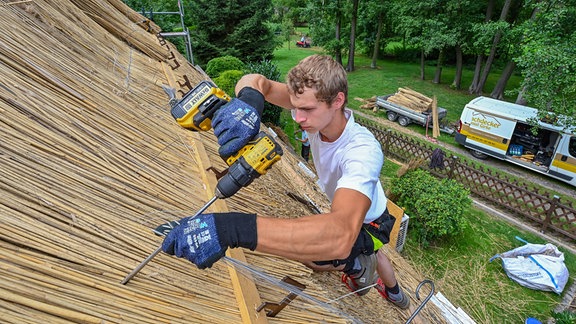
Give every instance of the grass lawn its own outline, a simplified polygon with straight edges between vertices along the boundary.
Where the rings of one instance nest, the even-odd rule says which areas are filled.
[[[551,293],[524,288],[507,277],[499,259],[490,264],[489,260],[493,255],[524,245],[514,237],[518,236],[532,243],[546,243],[537,236],[517,229],[506,222],[473,208],[467,215],[471,225],[466,231],[459,236],[436,244],[426,249],[419,248],[415,237],[408,230],[408,239],[402,255],[419,271],[426,277],[433,280],[438,291],[442,292],[455,306],[460,307],[479,323],[523,323],[527,317],[534,317],[544,322],[561,300],[561,296]],[[356,70],[348,75],[349,83],[349,107],[356,109],[362,104],[355,97],[365,98],[393,93],[400,87],[408,87],[429,96],[437,96],[439,105],[448,110],[448,120],[452,122],[457,121],[464,105],[476,96],[470,95],[464,90],[456,90],[449,88],[455,72],[453,67],[444,67],[441,85],[431,83],[435,66],[426,66],[426,81],[419,80],[419,64],[379,60],[377,69],[370,69],[370,58],[357,55],[355,61]],[[300,60],[305,57],[317,53],[322,53],[322,49],[315,47],[305,49],[296,47],[295,42],[300,34],[299,31],[290,44],[276,50],[273,61],[279,68],[283,75]],[[390,161],[386,161],[382,173],[382,182],[385,188],[397,172],[399,166]],[[282,114],[282,123],[287,135],[291,137],[296,126],[288,114]],[[576,256],[563,251],[566,259],[566,263],[570,273],[576,272]],[[463,78],[463,89],[468,89],[472,71],[465,71]],[[496,71],[488,80],[486,88],[491,90],[499,75]],[[517,76],[510,79],[509,88],[515,87],[521,81]],[[425,128],[412,124],[411,129],[423,134]],[[445,135],[439,140],[454,144],[452,137]],[[570,279],[565,290],[572,284],[574,279]],[[298,143],[294,141],[297,153],[299,150]],[[505,98],[511,102],[514,98]]]

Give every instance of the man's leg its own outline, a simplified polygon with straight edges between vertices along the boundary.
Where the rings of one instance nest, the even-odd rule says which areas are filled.
[[[368,293],[370,287],[374,286],[378,278],[377,267],[377,260],[376,253],[369,255],[362,254],[355,258],[353,263],[353,267],[342,274],[342,281],[350,290],[355,292],[358,296],[362,296]]]
[[[397,283],[395,276],[393,267],[391,263],[385,254],[380,249],[377,253],[378,264],[377,265],[377,271],[380,278],[386,287],[394,287]]]
[[[305,160],[307,163],[309,159],[310,146],[303,145],[302,148],[301,153],[301,155]]]
[[[410,303],[409,297],[404,293],[399,285],[394,273],[394,271],[391,262],[381,249],[377,253],[378,264],[377,262],[377,271],[380,278],[378,279],[376,287],[375,287],[382,296],[400,308],[405,309],[409,307]]]

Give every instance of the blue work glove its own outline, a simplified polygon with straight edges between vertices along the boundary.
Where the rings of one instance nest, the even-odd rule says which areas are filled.
[[[216,111],[212,119],[212,125],[214,132],[218,139],[219,149],[219,155],[225,160],[236,153],[258,134],[260,125],[260,120],[263,112],[264,104],[264,96],[258,91],[249,87],[245,87],[238,93],[238,97],[233,99],[228,103]]]
[[[201,269],[209,268],[217,261],[224,256],[227,248],[243,247],[255,250],[257,243],[256,214],[234,213],[214,213],[212,214],[202,214],[195,217],[187,217],[180,220],[178,225],[167,234],[162,244],[162,249],[165,253],[173,255],[177,257],[185,258],[196,265]]]

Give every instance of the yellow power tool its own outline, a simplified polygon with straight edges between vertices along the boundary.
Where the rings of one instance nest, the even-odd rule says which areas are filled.
[[[280,146],[269,136],[261,130],[254,138],[235,154],[225,160],[229,167],[227,174],[218,181],[216,192],[217,198],[227,198],[233,195],[241,188],[247,186],[256,178],[266,173],[271,166],[280,159],[283,152]],[[231,100],[229,96],[210,81],[201,81],[198,85],[184,95],[182,99],[172,105],[171,112],[178,124],[185,128],[200,131],[206,131],[211,129],[211,119],[216,111]]]
[[[189,129],[200,131],[207,131],[211,129],[211,120],[215,112],[222,106],[232,100],[224,91],[218,88],[210,81],[203,81],[183,96],[179,101],[172,105],[171,114],[182,127]]]

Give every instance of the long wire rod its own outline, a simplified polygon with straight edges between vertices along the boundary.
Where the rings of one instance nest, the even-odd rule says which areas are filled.
[[[131,272],[121,281],[121,284],[125,285],[126,284],[143,268],[158,254],[162,251],[162,247],[160,246],[145,259]],[[206,210],[208,207],[218,199],[219,198],[215,195],[211,200],[206,203],[203,207],[198,210],[196,214],[192,216],[192,218],[196,217]]]

